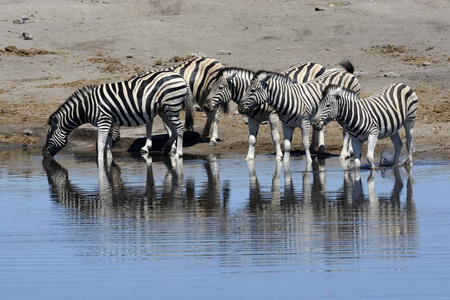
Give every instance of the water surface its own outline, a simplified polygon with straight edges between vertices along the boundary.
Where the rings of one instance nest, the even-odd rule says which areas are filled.
[[[247,164],[243,158],[189,157],[179,160],[155,156],[151,162],[125,155],[117,158],[110,167],[98,168],[94,157],[62,154],[49,164],[43,163],[37,152],[5,152],[0,155],[0,212],[0,299],[212,299],[291,299],[340,297],[348,299],[393,298],[405,299],[444,298],[448,295],[450,278],[449,200],[450,162],[416,162],[411,172],[403,168],[356,172],[344,170],[337,158],[322,160],[307,166],[302,156],[292,157],[289,168],[275,162],[273,156],[257,156],[253,164]]]

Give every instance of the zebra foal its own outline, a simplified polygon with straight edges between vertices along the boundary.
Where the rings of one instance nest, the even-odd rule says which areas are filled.
[[[358,95],[351,91],[341,88],[335,86],[331,86],[324,91],[324,97],[321,101],[315,118],[314,127],[321,128],[330,122],[331,120],[336,119],[347,131],[351,137],[354,153],[355,167],[359,168],[360,164],[362,144],[366,141],[368,141],[367,160],[370,165],[371,169],[375,169],[374,158],[374,150],[378,139],[390,137],[394,145],[395,151],[393,165],[402,165],[408,163],[412,167],[413,137],[413,129],[418,107],[418,98],[414,91],[408,86],[402,83],[387,85],[376,93],[369,97],[361,100]],[[403,143],[399,135],[399,131],[401,127],[405,127],[406,139],[406,144],[408,155],[401,163],[398,163]]]
[[[357,93],[361,92],[358,79],[352,74],[354,69],[352,64],[347,61],[340,64],[346,70],[334,69],[330,69],[315,79],[304,83],[293,84],[286,75],[267,71],[260,71],[255,74],[250,86],[244,96],[239,109],[244,112],[250,111],[265,103],[269,105],[275,110],[283,124],[284,142],[284,160],[289,161],[293,131],[296,127],[300,127],[302,134],[302,144],[308,162],[312,161],[310,150],[309,135],[310,127],[317,110],[319,102],[326,87],[333,84],[349,88]]]
[[[48,122],[50,126],[42,153],[44,157],[53,157],[66,145],[68,136],[71,131],[82,124],[89,123],[97,127],[98,131],[97,147],[99,163],[103,162],[106,155],[109,160],[113,157],[111,151],[113,135],[112,129],[113,125],[126,126],[135,126],[146,124],[147,139],[142,151],[148,152],[152,145],[151,136],[153,119],[158,114],[168,126],[172,133],[164,148],[165,153],[169,153],[176,139],[176,152],[172,154],[176,157],[182,156],[182,139],[184,130],[179,117],[180,111],[186,107],[186,122],[185,126],[189,129],[193,127],[193,106],[192,95],[189,86],[181,75],[171,72],[161,71],[138,76],[122,82],[104,84],[96,86],[87,86],[80,89],[70,96],[49,118]]]

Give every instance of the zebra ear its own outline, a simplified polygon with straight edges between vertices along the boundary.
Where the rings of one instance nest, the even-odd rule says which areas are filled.
[[[229,76],[228,76],[225,78],[229,88],[231,91],[233,88],[233,84],[232,80],[237,74],[238,73],[234,73],[232,74]]]
[[[272,75],[273,74],[267,73],[265,77],[261,80],[261,83],[264,88],[266,88],[268,84],[267,83],[268,79],[269,81],[272,76]]]
[[[231,81],[237,74],[238,73],[234,73],[230,75],[225,78],[227,82]]]
[[[334,97],[336,100],[340,100],[341,96],[342,89],[343,88],[339,87],[333,92],[332,97]]]

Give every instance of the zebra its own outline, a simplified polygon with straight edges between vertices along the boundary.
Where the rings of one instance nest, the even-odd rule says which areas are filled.
[[[49,117],[48,124],[50,126],[42,153],[44,157],[53,157],[66,145],[68,136],[71,131],[82,124],[89,123],[97,127],[98,131],[97,147],[99,164],[104,161],[105,152],[109,161],[112,157],[111,149],[112,143],[111,129],[112,125],[135,126],[146,124],[147,138],[142,151],[148,152],[152,145],[151,137],[152,123],[155,116],[159,115],[170,128],[172,134],[164,148],[165,153],[173,152],[174,157],[182,156],[182,147],[183,127],[179,118],[180,109],[187,108],[185,127],[190,130],[193,126],[193,104],[192,95],[189,86],[181,75],[173,72],[160,71],[139,76],[120,82],[103,84],[96,86],[91,85],[81,88],[74,93]],[[171,149],[176,137],[176,149]]]
[[[354,67],[349,61],[344,61],[339,64],[346,70],[334,69],[330,69],[314,80],[303,83],[292,84],[286,75],[278,73],[266,71],[258,71],[254,76],[250,86],[247,90],[240,104],[241,111],[246,112],[260,106],[261,104],[266,103],[275,110],[283,124],[284,142],[284,160],[289,161],[293,131],[296,127],[300,127],[302,132],[302,144],[308,162],[312,161],[310,151],[309,136],[310,126],[319,104],[324,89],[331,84],[336,84],[350,89],[358,93],[360,92],[360,87],[358,79],[353,75]]]
[[[218,72],[223,68],[223,65],[215,59],[203,56],[196,56],[180,64],[165,69],[163,70],[177,73],[183,76],[186,81],[189,85],[193,95],[194,101],[206,114],[206,122],[201,137],[201,141],[206,141],[211,129],[211,125],[213,125],[213,132],[208,145],[213,146],[217,145],[218,135],[218,122],[220,114],[219,108],[213,111],[204,108],[207,97]],[[120,126],[114,126],[112,132],[114,137],[113,142],[114,144],[120,137]]]
[[[230,99],[239,105],[255,74],[256,73],[247,69],[232,67],[225,67],[219,72],[205,103],[205,109],[211,111],[218,109],[222,106],[225,113],[228,113]],[[268,121],[271,129],[271,136],[276,149],[276,159],[281,160],[283,155],[281,150],[278,126],[279,124],[279,119],[275,111],[266,103],[247,113],[248,118],[249,138],[249,147],[246,159],[248,161],[254,158],[255,146],[259,127],[261,122]],[[293,83],[304,83],[321,75],[327,70],[322,65],[315,63],[300,63],[290,67],[283,72],[288,76]],[[314,135],[312,148],[316,146],[318,137]],[[323,143],[323,134],[321,142]]]
[[[412,166],[413,140],[413,129],[418,107],[418,98],[414,91],[408,86],[402,83],[395,83],[386,86],[376,93],[365,99],[360,99],[359,96],[352,91],[332,85],[327,88],[324,92],[324,97],[321,101],[315,118],[314,127],[321,128],[334,119],[338,120],[347,131],[351,137],[354,153],[354,163],[356,168],[360,168],[361,151],[362,145],[366,140],[368,143],[367,160],[371,169],[376,169],[374,162],[374,150],[378,139],[390,137],[394,145],[395,151],[393,165],[407,165]],[[399,131],[403,125],[406,133],[406,144],[408,155],[402,162],[398,163],[403,143],[399,135]]]

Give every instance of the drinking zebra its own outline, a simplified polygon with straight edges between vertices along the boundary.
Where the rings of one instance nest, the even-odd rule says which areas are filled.
[[[229,102],[232,100],[239,105],[255,74],[255,72],[245,69],[233,67],[225,67],[218,73],[217,78],[213,84],[205,105],[205,110],[213,111],[218,109],[222,106],[226,114],[229,109]],[[265,103],[251,111],[247,111],[249,134],[249,148],[246,160],[254,159],[255,146],[259,127],[262,122],[268,121],[271,129],[271,136],[276,149],[276,159],[281,161],[282,157],[278,127],[279,123],[279,119],[275,111],[266,103]],[[322,75],[326,70],[322,65],[314,63],[301,63],[292,66],[283,72],[293,83],[303,83]],[[316,147],[318,143],[318,135],[314,134],[312,147]],[[321,141],[323,146],[323,134],[321,134]]]
[[[177,73],[183,76],[187,83],[188,82],[193,95],[194,100],[205,113],[207,118],[201,137],[201,141],[205,141],[209,134],[211,129],[211,125],[213,125],[213,132],[208,144],[212,146],[217,145],[218,133],[218,121],[220,114],[220,110],[218,109],[212,111],[204,108],[207,97],[218,72],[222,69],[222,64],[218,61],[212,58],[201,56],[196,56],[180,64],[171,67],[163,70]],[[113,143],[115,143],[120,137],[120,126],[114,126],[112,131],[114,136]]]
[[[303,83],[292,84],[287,76],[279,73],[264,71],[260,71],[255,74],[240,104],[240,111],[247,112],[266,103],[275,110],[283,124],[284,142],[284,159],[288,162],[291,149],[292,134],[295,127],[300,127],[302,132],[302,144],[308,162],[312,161],[310,151],[309,136],[310,126],[316,113],[322,94],[326,87],[333,84],[345,87],[358,93],[360,92],[359,80],[352,74],[354,69],[350,62],[346,61],[339,64],[346,70],[334,69],[328,70],[316,79]]]
[[[413,129],[418,107],[418,99],[414,91],[408,86],[402,83],[387,85],[376,93],[365,99],[360,99],[358,95],[349,90],[333,86],[328,87],[324,92],[324,97],[319,106],[315,119],[314,127],[321,128],[334,119],[338,120],[351,136],[354,153],[355,163],[355,167],[360,168],[361,150],[363,142],[368,141],[367,161],[372,169],[376,168],[374,161],[374,150],[378,139],[390,137],[394,145],[395,151],[393,165],[400,165],[408,163],[412,167],[413,137]],[[399,129],[404,126],[406,134],[406,145],[408,153],[407,157],[399,164],[398,162],[403,144],[399,135]]]
[[[179,118],[180,109],[186,108],[186,128],[191,129],[193,125],[193,106],[192,95],[189,86],[181,75],[171,72],[161,71],[134,77],[129,80],[116,83],[109,83],[96,86],[87,86],[78,90],[67,99],[49,118],[48,125],[50,125],[45,146],[42,153],[45,157],[56,155],[67,143],[67,137],[71,131],[82,124],[89,123],[98,128],[98,135],[97,146],[99,163],[104,161],[105,152],[108,159],[112,158],[111,150],[112,142],[111,130],[113,125],[130,126],[135,126],[146,124],[147,136],[146,145],[141,149],[146,152],[153,146],[151,140],[152,122],[155,116],[159,115],[169,127],[172,133],[164,148],[165,153],[170,152],[176,137],[176,152],[172,154],[176,157],[182,156],[182,148],[183,126]]]

